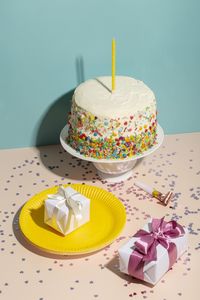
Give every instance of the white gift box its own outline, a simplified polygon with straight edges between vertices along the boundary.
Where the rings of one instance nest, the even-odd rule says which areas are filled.
[[[79,193],[71,187],[63,188],[65,187],[60,187],[57,193],[58,194],[48,195],[48,199],[45,200],[45,205],[44,220],[46,224],[47,224],[64,235],[66,235],[88,222],[90,219],[90,200],[83,195]]]
[[[157,259],[149,262],[143,262],[143,266],[142,273],[143,273],[142,278],[137,277],[137,274],[131,275],[133,276],[154,285],[159,281],[164,274],[168,271],[170,267],[169,254],[168,250],[159,243],[156,247],[157,255]],[[130,262],[130,258],[134,250],[136,249],[135,244],[141,237],[133,237],[118,250],[119,255],[120,271],[129,275]],[[177,255],[176,260],[187,250],[187,231],[184,227],[184,235],[168,240],[176,245],[176,251]],[[151,230],[151,224],[152,220],[151,218],[143,228],[145,231],[150,232]]]

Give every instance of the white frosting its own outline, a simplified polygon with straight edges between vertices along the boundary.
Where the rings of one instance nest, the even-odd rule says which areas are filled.
[[[156,102],[154,93],[141,81],[134,79],[130,77],[120,76],[116,76],[116,88],[114,92],[111,92],[111,76],[104,76],[89,80],[81,84],[76,88],[74,96],[75,101],[78,106],[88,111],[97,116],[112,118],[113,116],[118,117],[122,117],[132,115],[139,111],[143,111],[146,107],[151,106]]]

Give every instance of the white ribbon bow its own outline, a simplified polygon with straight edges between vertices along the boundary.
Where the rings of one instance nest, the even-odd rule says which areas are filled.
[[[72,211],[76,219],[79,220],[82,218],[81,209],[82,211],[82,203],[78,200],[73,199],[74,196],[79,194],[80,193],[76,192],[70,195],[65,189],[62,185],[59,189],[57,194],[52,194],[48,195],[48,199],[52,199],[57,200],[59,201],[56,206],[58,208],[62,207],[64,203],[68,208],[72,209]]]

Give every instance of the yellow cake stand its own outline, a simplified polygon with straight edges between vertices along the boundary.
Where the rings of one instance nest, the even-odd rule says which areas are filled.
[[[93,252],[101,249],[113,242],[121,232],[126,222],[126,213],[123,205],[118,198],[117,198],[112,194],[100,188],[93,186],[78,184],[71,184],[70,186],[91,200],[90,221],[69,234],[65,236],[62,235],[44,223],[44,202],[48,194],[53,194],[57,192],[58,187],[53,187],[33,196],[30,200],[27,201],[20,212],[19,223],[22,233],[29,242],[40,249],[47,252],[64,255],[79,255]],[[63,185],[66,187],[69,185]]]

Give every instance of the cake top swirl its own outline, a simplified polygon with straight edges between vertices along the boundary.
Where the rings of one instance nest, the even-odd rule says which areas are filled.
[[[88,111],[97,116],[112,118],[113,116],[118,117],[122,117],[137,113],[138,111],[142,111],[148,107],[156,104],[155,96],[151,89],[146,86],[143,82],[130,77],[122,76],[116,76],[116,90],[113,92],[111,92],[111,76],[103,76],[88,80],[79,85],[76,89],[74,93],[74,99],[77,105],[87,111]]]

